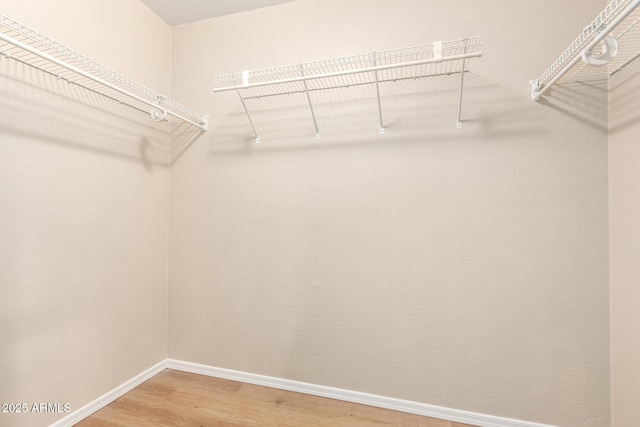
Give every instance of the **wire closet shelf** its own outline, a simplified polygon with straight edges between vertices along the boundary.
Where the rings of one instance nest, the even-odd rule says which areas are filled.
[[[148,113],[155,121],[167,121],[170,116],[197,127],[202,131],[206,131],[208,126],[208,117],[198,113],[106,67],[28,27],[0,13],[0,59],[12,60],[33,67],[57,78],[82,87],[118,102]]]
[[[429,44],[383,51],[379,51],[344,57],[222,75],[214,76],[214,92],[234,91],[238,94],[255,136],[257,142],[261,141],[245,101],[264,97],[300,93],[305,93],[315,129],[317,139],[320,135],[311,96],[314,91],[344,88],[365,85],[374,85],[376,90],[379,118],[379,133],[384,134],[384,126],[380,93],[380,84],[411,79],[460,74],[460,86],[457,127],[462,128],[461,110],[464,76],[469,60],[482,56],[482,51],[477,50],[482,44],[481,37],[477,36],[450,41],[439,41]]]
[[[542,97],[554,84],[575,81],[583,81],[607,79],[619,72],[640,56],[640,0],[613,0],[605,8],[578,36],[539,78],[530,82],[532,100],[539,101]]]

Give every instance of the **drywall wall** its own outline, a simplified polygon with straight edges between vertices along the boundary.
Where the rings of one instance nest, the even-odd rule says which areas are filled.
[[[640,62],[635,61],[613,77],[610,83],[609,113],[610,121],[610,188],[611,224],[610,235],[611,257],[611,355],[612,377],[612,415],[614,427],[632,427],[637,425],[640,418],[640,408],[638,404],[640,393],[640,367],[638,363],[640,359],[640,316],[638,312],[638,301],[640,301],[640,267],[638,263],[638,254],[640,250],[640,232],[638,220],[640,216],[640,195],[638,191],[640,148],[638,135],[640,131]]]
[[[44,426],[64,416],[65,403],[73,412],[166,357],[166,307],[167,209],[169,132],[143,114],[17,62],[0,57],[0,312],[0,403],[26,403],[30,412],[33,404],[50,403],[49,413],[0,414],[0,426]],[[158,91],[170,93],[171,29],[136,0],[0,1],[1,12]]]
[[[607,106],[606,88],[598,84],[560,86],[543,103],[530,102],[528,81],[538,76],[604,6],[604,1],[531,1],[304,0],[174,28],[172,88],[175,97],[212,116],[209,132],[181,153],[172,168],[170,221],[169,356],[176,359],[566,427],[609,426],[609,380]],[[263,141],[257,146],[236,93],[212,94],[213,75],[470,36],[484,35],[485,57],[473,63],[463,110],[464,130],[456,131],[457,83],[444,78],[429,82],[407,81],[382,87],[386,134],[378,136],[377,105],[372,87],[312,94],[322,138],[316,141],[304,94],[248,102]]]

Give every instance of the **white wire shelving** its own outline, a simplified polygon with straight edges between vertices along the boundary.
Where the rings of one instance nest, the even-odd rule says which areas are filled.
[[[384,134],[383,105],[380,94],[380,85],[401,80],[460,74],[460,86],[457,122],[457,129],[462,127],[461,113],[465,71],[470,60],[482,56],[482,51],[478,50],[482,43],[481,37],[478,36],[450,41],[438,41],[430,44],[361,54],[357,55],[257,70],[214,76],[214,92],[235,91],[239,96],[243,107],[255,136],[256,142],[261,142],[245,100],[297,93],[305,93],[315,131],[315,136],[319,139],[320,133],[311,95],[316,91],[367,85],[375,86],[377,98],[379,129],[380,134]]]
[[[573,81],[582,81],[606,79],[619,72],[632,62],[640,58],[640,0],[613,0],[605,8],[578,36],[574,41],[538,79],[530,81],[532,100],[539,101],[546,92],[555,84]]]
[[[197,127],[202,131],[206,131],[208,127],[208,117],[198,113],[106,67],[30,28],[0,13],[0,59],[13,60],[35,68],[69,83],[77,85],[136,109],[148,112],[154,121],[169,121],[169,116]]]

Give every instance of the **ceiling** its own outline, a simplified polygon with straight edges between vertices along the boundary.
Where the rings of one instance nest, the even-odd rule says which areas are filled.
[[[295,0],[140,0],[155,13],[171,25],[177,25],[195,22],[219,16],[257,9],[278,4],[289,2]]]

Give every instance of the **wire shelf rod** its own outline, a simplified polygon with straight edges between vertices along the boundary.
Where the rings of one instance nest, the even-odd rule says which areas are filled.
[[[305,63],[305,70],[311,74],[319,74],[323,72],[327,72],[331,67],[345,67],[350,66],[354,67],[359,64],[366,63],[371,63],[372,59],[369,54],[361,54],[359,55],[351,56]],[[377,51],[378,59],[383,63],[395,63],[404,62],[404,59],[411,55],[418,57],[429,57],[433,52],[433,44],[422,45],[384,51]],[[285,74],[289,74],[294,77],[299,74],[298,64],[289,65],[251,71],[251,75],[252,79],[268,80],[276,76],[282,77]],[[478,47],[482,45],[480,36],[476,36],[457,40],[443,42],[443,50],[450,51],[455,51],[465,47],[472,48]],[[218,84],[241,81],[241,77],[242,73],[236,73],[214,76],[214,82]]]
[[[612,31],[616,27],[628,17],[640,4],[640,0],[613,0],[596,18],[560,56],[538,79],[530,82],[532,87],[532,100],[539,101],[544,93],[545,93],[557,82],[573,68],[581,59],[581,52],[590,51],[606,38]],[[591,41],[587,43],[588,37],[593,37]],[[610,18],[611,22],[607,22]],[[586,42],[586,46],[582,47]]]
[[[616,74],[623,70],[623,69],[636,60],[640,57],[640,52],[638,53],[637,53],[620,65],[608,75],[611,77]]]
[[[285,91],[275,92],[265,92],[255,93],[255,91],[265,90],[263,86],[257,88],[253,88],[254,94],[248,96],[244,96],[245,101],[248,100],[266,98],[276,96],[278,96],[304,93],[304,89],[299,89],[297,88]],[[379,79],[379,84],[381,85],[385,83],[399,82],[409,80],[425,79],[450,76],[458,73],[461,71],[454,71],[456,72],[451,72],[439,74],[431,74],[427,76],[411,76],[400,78]],[[309,93],[331,89],[335,89],[340,86],[322,86],[324,87],[309,88]],[[349,87],[355,87],[375,84],[375,81],[364,81],[361,83],[354,83],[349,85]],[[465,69],[465,73],[469,71]]]
[[[473,52],[471,53],[453,55],[441,58],[434,58],[415,61],[411,61],[395,64],[389,64],[362,68],[330,72],[322,74],[315,74],[263,82],[249,83],[217,88],[213,88],[214,92],[219,92],[253,88],[263,86],[271,86],[281,84],[328,78],[341,77],[348,75],[388,70],[392,69],[409,67],[424,64],[428,64],[460,60],[469,58],[473,58],[482,56],[482,52]],[[348,83],[343,86],[350,86]]]
[[[622,37],[635,27],[640,21],[640,18],[638,18],[624,29],[622,32],[615,36],[615,38],[617,41],[622,39]],[[585,63],[571,76],[573,80],[583,71],[589,66]],[[611,76],[619,71],[635,59],[634,57],[618,67],[613,72],[608,75]]]
[[[96,95],[99,95],[114,102],[123,103],[122,100],[110,95],[101,92],[88,85],[81,85],[77,83],[71,79],[63,77],[58,74],[46,69],[37,67],[31,62],[28,62],[15,57],[13,57],[10,59],[27,67],[35,69],[59,80],[70,85],[75,85],[80,87]],[[142,113],[148,114],[148,111],[142,109],[137,106],[130,104],[126,104],[130,107]],[[0,51],[0,55],[4,55],[4,53]],[[94,86],[99,86],[95,84]]]
[[[537,80],[538,85],[542,85],[560,70],[563,64],[581,50],[581,46],[593,35],[596,30],[601,28],[603,24],[623,8],[630,0],[612,0],[590,25],[586,27],[574,41]]]
[[[391,50],[366,53],[352,56],[262,69],[215,76],[213,92],[237,91],[258,143],[259,139],[245,100],[265,97],[298,94],[304,94],[310,110],[316,132],[316,139],[320,136],[311,93],[315,91],[367,85],[374,85],[378,112],[379,130],[380,135],[385,133],[381,87],[381,83],[394,82],[410,79],[431,78],[461,74],[456,127],[461,129],[462,101],[466,68],[471,59],[483,56],[483,51],[474,52],[474,48],[482,45],[480,36],[450,41],[439,41],[429,44]]]
[[[104,87],[120,93],[137,101],[152,107],[151,115],[154,120],[161,120],[168,114],[197,127],[203,131],[207,130],[208,117],[200,114],[174,101],[169,99],[134,81],[127,78],[55,41],[40,33],[0,13],[0,28],[4,27],[16,35],[10,35],[0,31],[0,39],[20,50],[19,52],[7,51],[3,52],[5,57],[18,59],[22,62],[27,63],[43,71],[47,71],[46,64],[54,64]],[[28,53],[36,56],[41,59],[27,61]],[[53,54],[63,55],[70,63],[57,57]],[[94,91],[96,86],[92,86],[87,88]],[[89,71],[94,71],[102,76],[95,75]],[[70,81],[69,77],[59,76]],[[151,101],[147,98],[153,99],[157,102]]]
[[[619,40],[621,38],[628,32],[632,29],[640,22],[640,18],[638,18],[624,29],[617,37],[615,38]]]

